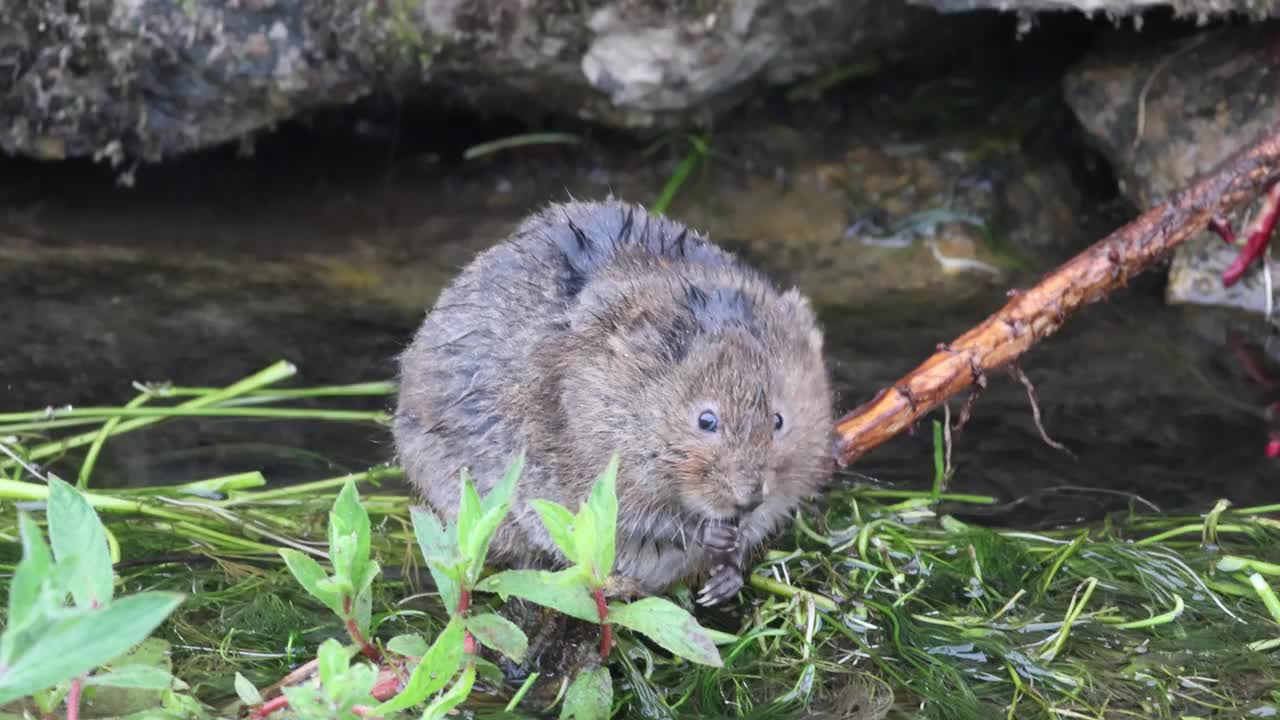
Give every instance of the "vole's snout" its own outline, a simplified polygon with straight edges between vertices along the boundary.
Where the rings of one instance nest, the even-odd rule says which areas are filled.
[[[740,517],[746,515],[757,509],[763,502],[763,483],[755,482],[737,486],[734,491],[734,499],[735,509]]]

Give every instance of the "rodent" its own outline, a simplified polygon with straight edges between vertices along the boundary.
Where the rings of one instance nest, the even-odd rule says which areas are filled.
[[[762,274],[678,221],[655,216],[641,206],[612,199],[549,204],[525,218],[511,236],[479,254],[444,288],[400,359],[400,388],[392,427],[399,463],[429,505],[442,517],[455,517],[462,468],[467,467],[481,495],[490,491],[521,451],[526,458],[511,512],[495,533],[488,560],[501,566],[557,568],[566,562],[527,500],[544,497],[576,512],[615,451],[619,452],[618,527],[614,573],[633,593],[662,593],[678,581],[703,582],[697,602],[710,606],[738,594],[748,557],[802,501],[819,493],[831,476],[834,416],[822,331],[809,301],[797,288],[781,291]]]

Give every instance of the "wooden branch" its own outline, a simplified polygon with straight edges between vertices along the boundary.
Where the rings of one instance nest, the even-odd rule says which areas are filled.
[[[1007,366],[1039,341],[1059,330],[1068,315],[1103,298],[1166,256],[1173,248],[1202,231],[1213,221],[1245,205],[1280,181],[1280,125],[1274,126],[1252,145],[1237,152],[1195,183],[1072,258],[1027,291],[1010,290],[1011,300],[999,311],[948,345],[939,345],[936,353],[893,385],[839,419],[836,429],[835,460],[841,468],[894,436],[951,397],[972,384],[984,385],[986,373]]]

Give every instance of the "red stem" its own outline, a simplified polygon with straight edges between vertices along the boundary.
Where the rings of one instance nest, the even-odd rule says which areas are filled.
[[[611,650],[612,642],[612,631],[611,624],[607,622],[608,614],[608,608],[604,596],[602,588],[596,588],[593,594],[596,602],[598,615],[601,623],[602,629],[600,652],[602,660],[607,660]]]
[[[1245,245],[1232,263],[1223,273],[1223,285],[1229,287],[1236,283],[1254,261],[1261,257],[1270,241],[1273,232],[1280,217],[1280,183],[1271,187],[1264,197],[1261,210],[1255,220],[1247,230]],[[1211,227],[1228,242],[1234,239],[1229,226],[1216,221]]]
[[[66,700],[66,720],[78,720],[83,682],[83,677],[78,677],[71,681]]]
[[[376,699],[380,701],[386,701],[395,695],[400,689],[400,680],[398,674],[394,669],[386,668],[381,668],[378,681],[371,691],[371,695]]]
[[[359,646],[362,653],[371,660],[376,663],[382,663],[382,656],[379,650],[370,643],[362,634],[356,624],[355,620],[352,618],[346,621],[346,627],[349,635],[355,643]]]
[[[266,717],[272,713],[287,706],[288,702],[285,696],[281,695],[265,702],[261,705],[252,713],[251,717],[259,720]]]

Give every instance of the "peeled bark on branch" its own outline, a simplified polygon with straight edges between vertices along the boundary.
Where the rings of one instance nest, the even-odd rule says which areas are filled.
[[[835,460],[841,468],[891,438],[954,395],[973,384],[984,384],[987,372],[1008,366],[1037,342],[1058,331],[1068,315],[1126,285],[1130,279],[1164,258],[1174,248],[1206,228],[1211,222],[1242,207],[1280,181],[1280,123],[1252,145],[1235,153],[1191,186],[1154,207],[1059,267],[1029,290],[1010,290],[1011,299],[1002,309],[937,352],[889,388],[880,391],[872,400],[848,412],[836,425]]]

